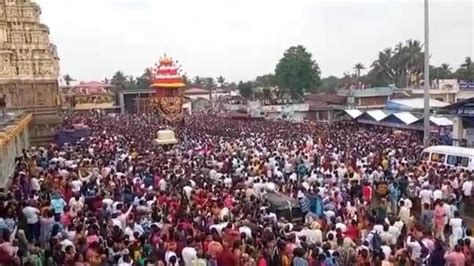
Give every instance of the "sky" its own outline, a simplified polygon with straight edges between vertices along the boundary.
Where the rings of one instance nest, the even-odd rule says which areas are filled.
[[[324,78],[330,75],[342,76],[344,72],[353,71],[353,66],[360,62],[368,68],[376,58],[379,51],[410,39],[416,39],[424,42],[424,17],[423,0],[193,0],[36,0],[42,8],[41,21],[50,27],[50,39],[57,45],[61,63],[61,74],[70,74],[73,78],[84,81],[101,80],[120,70],[129,75],[140,76],[145,68],[152,67],[165,52],[178,61],[187,76],[216,77],[222,74],[227,81],[252,80],[259,75],[273,73],[276,65],[286,49],[293,45],[304,45],[319,65]],[[456,68],[469,56],[474,57],[474,0],[430,0],[430,44],[431,64],[447,63]]]

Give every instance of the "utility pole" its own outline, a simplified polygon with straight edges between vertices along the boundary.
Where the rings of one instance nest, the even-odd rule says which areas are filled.
[[[428,0],[424,0],[424,36],[425,40],[424,49],[425,47],[424,54],[424,142],[425,146],[428,146],[430,141],[430,118],[429,120],[430,112],[430,108],[429,104],[430,98],[429,92],[430,88],[429,63],[429,7]]]

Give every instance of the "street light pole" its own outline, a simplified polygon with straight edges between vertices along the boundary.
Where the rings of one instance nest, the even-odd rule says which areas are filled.
[[[430,112],[430,108],[429,104],[430,98],[429,92],[430,88],[429,65],[429,7],[428,0],[424,0],[424,39],[425,37],[424,50],[424,142],[425,146],[429,145],[430,139],[430,128],[429,130],[430,122],[430,118],[429,120]]]

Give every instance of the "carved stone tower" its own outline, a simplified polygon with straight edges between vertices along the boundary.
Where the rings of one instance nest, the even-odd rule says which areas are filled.
[[[30,0],[0,0],[0,94],[6,95],[7,108],[11,110],[24,110],[35,114],[30,131],[32,142],[41,143],[47,142],[54,134],[55,128],[61,120],[58,114],[58,91],[59,59],[55,45],[49,42],[49,28],[40,22],[41,9],[38,5]]]

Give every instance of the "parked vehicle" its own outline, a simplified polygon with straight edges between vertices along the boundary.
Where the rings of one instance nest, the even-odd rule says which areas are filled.
[[[450,166],[459,167],[469,170],[474,170],[474,149],[470,148],[451,146],[442,146],[432,146],[424,149],[421,155],[421,159],[427,161],[439,163]]]

